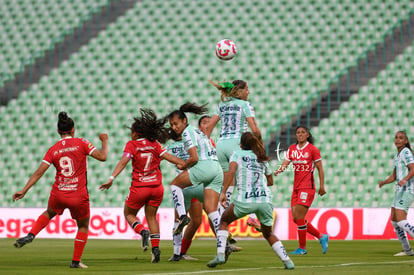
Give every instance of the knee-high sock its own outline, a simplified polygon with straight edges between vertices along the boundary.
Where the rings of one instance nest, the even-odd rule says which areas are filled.
[[[88,233],[82,232],[78,232],[75,239],[74,244],[74,249],[72,261],[80,261],[81,258],[83,253],[84,248],[87,242],[88,237]]]
[[[175,185],[172,185],[170,186],[173,197],[174,206],[177,211],[179,216],[186,215],[186,213],[184,199],[183,193],[181,188]]]
[[[220,223],[220,216],[218,212],[219,211],[215,211],[210,213],[209,212],[208,216],[211,222],[213,223],[215,232],[216,234],[218,231],[218,230]]]
[[[29,233],[30,233],[36,236],[41,230],[47,226],[50,220],[49,219],[49,218],[42,214],[42,215],[39,216],[35,223],[34,223],[32,228]]]
[[[408,251],[412,248],[411,247],[408,241],[406,233],[403,229],[399,227],[399,226],[396,221],[391,221],[392,224],[394,228],[396,234],[401,244],[404,251]]]
[[[217,254],[225,254],[225,249],[227,244],[227,240],[229,233],[227,230],[218,230],[217,233]]]
[[[181,248],[182,242],[182,232],[179,234],[175,235],[173,234],[173,250],[175,255],[180,255]],[[178,226],[178,222],[175,222],[174,224],[173,231],[174,233],[175,228]]]
[[[153,249],[153,247],[157,247],[159,246],[160,238],[160,234],[151,234],[150,237],[151,245]]]
[[[279,258],[283,261],[285,261],[290,260],[290,259],[281,241],[276,241],[272,246],[273,251],[274,251]]]
[[[186,254],[190,246],[191,246],[192,240],[188,240],[184,238],[183,237],[182,242],[180,254]]]
[[[407,220],[403,220],[397,223],[399,227],[409,234],[413,239],[414,237],[414,225],[410,224]]]
[[[303,249],[306,249],[306,241],[307,225],[305,219],[299,219],[295,220],[295,222],[297,225],[298,237],[299,243],[299,247]]]
[[[310,223],[309,224],[306,220],[307,226],[307,232],[314,236],[314,237],[318,238],[318,239],[322,237],[320,231],[316,228]]]
[[[141,232],[144,228],[144,227],[139,220],[135,222],[134,222],[131,227],[132,227],[135,232],[139,234],[141,234]]]

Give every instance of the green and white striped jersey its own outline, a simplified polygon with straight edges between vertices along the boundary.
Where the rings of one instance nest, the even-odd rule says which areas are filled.
[[[230,162],[237,162],[237,168],[235,176],[235,194],[233,195],[234,199],[240,202],[251,203],[272,203],[272,195],[267,185],[267,181],[265,175],[272,175],[268,162],[259,162],[253,151],[249,150],[239,150],[234,152],[230,158]]]
[[[193,147],[197,147],[198,159],[201,160],[212,160],[219,161],[216,154],[216,150],[213,146],[209,138],[197,128],[193,127],[192,125],[188,125],[185,129],[182,135],[185,150],[188,152],[189,149]]]
[[[174,141],[167,146],[167,151],[173,155],[185,161],[189,158],[189,155],[187,151],[185,150],[183,141],[181,140],[177,141]],[[180,171],[176,166],[175,168],[177,175],[181,173],[181,169]]]
[[[222,122],[222,124],[219,139],[240,139],[242,133],[247,131],[248,127],[247,118],[255,116],[253,108],[249,102],[240,99],[234,98],[229,98],[229,100],[225,102],[221,102],[217,107],[214,113],[216,115],[218,115]]]
[[[398,153],[394,156],[394,161],[393,159],[395,169],[396,171],[396,187],[398,192],[402,189],[403,189],[408,192],[414,194],[414,177],[407,181],[407,183],[402,187],[398,185],[398,182],[403,179],[407,175],[409,171],[408,166],[408,164],[414,163],[414,159],[413,154],[409,149],[410,148],[405,147]]]

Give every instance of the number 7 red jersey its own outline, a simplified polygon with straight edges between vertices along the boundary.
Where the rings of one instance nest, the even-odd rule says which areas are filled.
[[[153,142],[143,138],[135,140],[132,140],[127,143],[124,150],[124,155],[132,160],[132,165],[133,169],[132,176],[132,182],[131,187],[157,186],[162,184],[162,175],[160,169],[161,156],[168,151],[157,141]]]
[[[80,192],[87,195],[87,174],[86,176],[87,168],[87,156],[91,154],[96,148],[86,139],[80,138],[67,137],[60,140],[48,150],[42,161],[48,165],[54,164],[56,171],[55,182],[52,188],[51,194],[55,194],[64,192],[65,195],[74,196],[80,195]]]
[[[307,142],[301,149],[298,144],[294,144],[290,146],[288,151],[287,151],[285,159],[289,160],[292,163],[294,171],[294,189],[315,189],[314,176],[313,174],[315,166],[314,163],[321,160],[320,152],[312,143]]]

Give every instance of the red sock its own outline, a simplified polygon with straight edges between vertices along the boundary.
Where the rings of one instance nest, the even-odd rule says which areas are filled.
[[[152,234],[150,235],[151,245],[153,247],[157,247],[159,246],[160,238],[160,234]]]
[[[49,218],[42,214],[43,215],[40,215],[32,227],[32,228],[29,233],[30,233],[36,236],[43,228],[47,226],[50,220],[49,219]]]
[[[141,224],[138,224],[133,228],[136,233],[141,234],[141,232],[144,228],[145,227]]]
[[[298,236],[299,242],[299,247],[303,249],[306,249],[306,241],[307,225],[305,219],[299,219],[295,220],[295,222],[297,225]]]
[[[190,246],[191,246],[192,240],[188,240],[183,238],[182,240],[181,247],[181,254],[186,254]]]
[[[319,239],[321,236],[321,235],[318,229],[317,229],[312,225],[313,224],[307,223],[307,232],[314,236],[315,237]]]
[[[73,261],[80,261],[82,254],[88,238],[88,233],[80,232],[78,232],[75,239],[74,246]]]

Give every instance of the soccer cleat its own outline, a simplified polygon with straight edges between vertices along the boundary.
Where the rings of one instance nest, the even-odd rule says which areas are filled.
[[[172,255],[174,256],[172,256],[167,260],[171,262],[172,261],[180,261],[181,257],[180,255],[174,254]]]
[[[394,254],[394,256],[414,256],[414,251],[411,249],[407,251],[402,251],[398,253]]]
[[[29,233],[27,236],[17,239],[15,243],[14,242],[14,246],[17,248],[20,248],[27,244],[32,242],[35,236],[33,234]]]
[[[180,258],[184,260],[191,261],[198,261],[199,259],[186,254],[182,254]]]
[[[174,231],[174,235],[176,235],[180,234],[183,230],[183,229],[186,225],[190,223],[191,219],[186,215],[181,215],[178,221],[179,222],[177,226]]]
[[[289,254],[296,255],[303,255],[307,254],[307,250],[306,249],[298,248],[297,249],[289,253]]]
[[[227,239],[228,243],[233,244],[237,243],[237,240],[233,238],[233,235],[229,232],[228,238]]]
[[[233,251],[231,247],[228,245],[227,245],[225,249],[225,262],[227,262],[230,255]]]
[[[295,267],[293,262],[289,259],[290,260],[284,261],[283,262],[286,270],[287,269],[294,269],[294,267]]]
[[[87,269],[88,267],[88,266],[78,261],[72,261],[71,265],[70,263],[70,268],[78,268]]]
[[[207,263],[207,266],[212,268],[217,266],[218,265],[224,264],[226,261],[225,256],[223,255],[218,255],[216,256],[211,260]]]
[[[160,253],[159,247],[153,247],[152,250],[152,258],[151,263],[157,263],[160,261],[160,257],[161,251]]]
[[[236,244],[229,244],[228,246],[231,248],[232,252],[238,252],[242,250],[243,250],[243,248],[235,245]]]
[[[319,241],[322,247],[322,253],[325,254],[326,254],[326,253],[328,249],[328,244],[329,236],[327,234],[323,234],[321,238],[320,237]]]
[[[248,225],[256,229],[256,231],[261,232],[261,225],[258,219],[255,219],[251,217],[250,216],[247,220],[247,225]]]
[[[144,229],[144,230],[141,231],[141,235],[142,237],[141,242],[142,240],[141,246],[144,252],[148,250],[149,246],[149,239],[150,233],[149,231]]]

